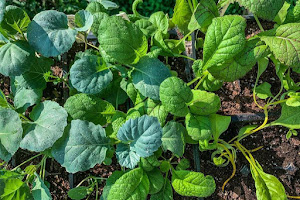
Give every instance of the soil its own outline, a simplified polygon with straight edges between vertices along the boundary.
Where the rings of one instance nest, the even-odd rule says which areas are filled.
[[[241,142],[248,149],[254,149],[261,146],[264,148],[252,153],[253,155],[261,165],[266,173],[276,176],[283,184],[286,190],[287,194],[294,196],[300,195],[300,136],[294,137],[289,140],[285,138],[288,129],[280,127],[270,127],[258,132]],[[249,164],[240,152],[237,152],[237,162],[236,160],[237,171],[234,177],[226,186],[223,193],[221,187],[225,181],[232,174],[232,167],[229,165],[221,169],[213,164],[210,157],[212,152],[200,152],[201,170],[205,175],[212,175],[215,179],[217,187],[216,191],[211,197],[205,198],[211,200],[227,199],[230,200],[255,200],[255,185],[250,173]],[[219,113],[226,115],[234,115],[248,113],[258,113],[262,111],[253,103],[252,89],[255,82],[257,65],[245,77],[232,83],[224,83],[223,87],[217,92],[221,99],[222,105]],[[68,199],[67,192],[70,188],[69,175],[54,159],[48,159],[46,170],[46,181],[50,183],[50,190],[54,200]],[[105,178],[109,177],[113,171],[121,169],[114,158],[111,166],[98,165],[86,172],[78,173],[74,175],[74,187],[86,177],[90,175]],[[260,79],[259,83],[266,82],[271,83],[274,94],[276,94],[281,86],[276,74],[274,64],[270,62],[269,66]],[[48,88],[54,88],[54,90],[46,90],[44,95],[63,104],[65,93],[62,86],[51,83]],[[169,58],[168,63],[178,74],[180,78],[187,81],[185,71],[186,61],[181,58]],[[230,124],[229,130],[222,135],[222,139],[228,141],[237,134],[240,128],[247,124],[240,123]],[[14,157],[15,165],[19,164],[23,161],[33,156],[32,153],[23,150],[19,150]],[[70,59],[67,63],[61,63],[59,60],[52,69],[56,75],[63,76],[63,69],[57,66],[70,66],[72,62]],[[5,95],[9,95],[9,79],[2,76],[0,78],[0,88],[4,91]],[[260,32],[255,22],[249,21],[246,33],[249,36]],[[188,145],[185,152],[185,157],[191,161],[191,170],[194,170],[194,160],[192,146]],[[174,200],[190,200],[198,198],[184,197],[174,194]],[[263,27],[267,30],[273,28],[273,23],[267,22],[262,22]],[[300,82],[300,78],[298,74],[292,74],[295,81]],[[33,159],[31,164],[35,164],[39,162],[41,158]],[[100,183],[99,191],[101,194],[105,183]],[[81,50],[83,46],[77,46],[72,49]],[[89,199],[95,199],[95,192],[93,192]],[[67,56],[67,58],[74,57],[74,50],[73,53]],[[263,105],[264,101],[258,100],[259,105]],[[197,54],[201,54],[200,50]],[[275,111],[280,107],[276,107]]]

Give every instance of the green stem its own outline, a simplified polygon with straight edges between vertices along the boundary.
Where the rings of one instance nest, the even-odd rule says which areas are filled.
[[[36,155],[25,161],[19,165],[14,168],[14,169],[11,170],[14,171],[23,165],[38,157],[43,154],[40,153]]]
[[[205,72],[204,73],[204,74],[200,81],[198,82],[194,89],[197,90],[198,88],[207,76],[208,76],[209,72],[207,71]]]
[[[175,46],[175,48],[179,46],[180,44],[186,40],[186,38],[188,38],[194,31],[195,30],[191,31],[182,38]]]
[[[86,44],[94,48],[99,51],[101,50],[97,47],[89,43]],[[75,38],[83,42],[84,42],[86,41],[78,37]]]
[[[188,2],[190,9],[193,14],[194,11],[193,5],[191,1],[192,0],[188,0]]]
[[[193,4],[194,10],[195,10],[198,4],[198,1],[197,0],[193,0]]]
[[[254,17],[261,31],[264,32],[264,29],[261,24],[257,16],[255,14]]]
[[[99,191],[98,182],[96,179],[95,183],[96,181],[96,200],[98,200]]]
[[[175,57],[180,57],[194,61],[196,61],[196,60],[190,57],[184,55],[178,54],[174,54]]]
[[[191,81],[188,83],[187,82],[187,86],[190,86],[191,85],[200,79],[202,77],[197,77],[195,78]]]

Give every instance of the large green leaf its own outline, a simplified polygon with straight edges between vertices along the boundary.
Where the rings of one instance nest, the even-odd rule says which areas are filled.
[[[275,35],[271,34],[269,35],[271,36],[261,36],[261,40],[265,42],[270,48],[270,49],[277,59],[281,62],[288,66],[295,67],[300,67],[300,39],[299,41],[300,34],[300,28],[299,30],[300,23],[289,23],[291,24],[282,25],[278,27],[275,31]]]
[[[111,188],[118,179],[123,175],[124,175],[125,172],[121,171],[114,171],[109,177],[106,181],[105,187],[103,188],[103,192],[101,197],[100,200],[107,200],[107,197]]]
[[[165,124],[167,117],[169,113],[168,112],[163,105],[159,104],[148,98],[145,105],[146,109],[146,114],[150,116],[157,117],[159,121],[162,126]]]
[[[183,31],[184,34],[186,34],[189,32],[188,27],[188,23],[189,23],[191,19],[192,13],[191,9],[187,1],[185,0],[176,0],[176,3],[174,8],[174,12],[172,20],[173,23],[177,25],[179,29]]]
[[[98,32],[100,25],[103,21],[103,19],[109,17],[109,15],[103,12],[96,12],[98,13],[94,13],[93,16],[94,19],[93,22],[91,29],[91,30],[95,36],[98,36]]]
[[[77,94],[69,98],[68,99],[65,104],[64,107],[69,114],[73,119],[77,119],[84,120],[97,124],[104,125],[111,122],[112,121],[112,117],[115,113],[115,110],[113,106],[109,103],[105,101],[104,101],[98,97],[81,93],[82,94]]]
[[[175,191],[179,194],[185,196],[208,197],[216,190],[216,185],[214,180],[212,176],[204,176],[202,173],[198,172],[193,172],[184,170],[178,171],[173,170],[172,183],[172,185]]]
[[[0,199],[3,200],[31,200],[33,199],[28,185],[21,180],[16,178],[12,178],[4,180],[4,184],[5,186],[3,190],[3,193],[0,193]]]
[[[32,22],[28,26],[27,34],[28,40],[30,44],[35,50],[41,54],[46,57],[55,57],[64,53],[68,51],[72,46],[75,41],[75,36],[76,38],[77,31],[69,28],[68,25],[68,21],[67,16],[63,13],[52,10],[47,11],[43,11],[38,14],[34,17]]]
[[[154,168],[152,171],[148,172],[146,172],[147,175],[150,183],[150,187],[149,194],[153,194],[157,193],[161,190],[164,185],[164,180],[163,176],[158,168]]]
[[[107,197],[108,200],[144,200],[146,199],[149,192],[149,190],[150,184],[147,176],[140,167],[136,169],[132,170],[121,176],[112,186]]]
[[[151,195],[151,196],[150,200],[173,200],[173,190],[169,180],[167,179],[169,178],[165,178],[163,187],[158,193]]]
[[[154,13],[150,16],[149,21],[156,27],[157,27],[158,30],[165,34],[167,34],[168,29],[169,25],[168,19],[166,15],[161,11]]]
[[[43,95],[43,90],[41,89],[29,89],[22,87],[18,89],[14,96],[14,105],[18,112],[25,112],[27,109],[29,107],[39,102],[40,102],[41,99]]]
[[[159,122],[157,118],[145,115],[135,119],[131,119],[126,122],[118,131],[117,138],[123,142],[129,144],[127,148],[121,147],[128,152],[128,156],[132,152],[136,153],[139,157],[149,157],[161,146],[162,142],[161,140],[162,136],[162,129]],[[120,143],[118,148],[121,148]],[[121,152],[123,152],[119,151],[119,156]]]
[[[190,31],[194,30],[199,29],[203,32],[205,32],[208,30],[207,29],[212,22],[212,21],[215,17],[219,17],[219,13],[218,9],[214,0],[201,0],[197,6],[193,14],[189,23],[188,27]]]
[[[21,148],[30,150],[31,151],[40,152],[52,147],[56,140],[57,140],[63,135],[64,129],[67,125],[67,117],[68,115],[64,108],[61,107],[58,103],[51,101],[46,101],[35,106],[30,114],[30,119],[34,121],[25,124],[24,129],[24,137],[20,144]]]
[[[239,3],[254,14],[263,19],[269,20],[273,20],[282,7],[285,1],[286,0],[273,0],[275,1],[267,0],[238,0]]]
[[[186,117],[185,122],[187,131],[189,136],[191,136],[192,139],[197,141],[199,140],[203,141],[206,140],[210,140],[212,136],[211,125],[209,118],[206,116],[200,116],[189,113]]]
[[[90,2],[92,3],[89,3],[86,9],[87,11],[94,15],[96,13],[102,12],[106,12],[106,10],[104,6],[98,2],[94,1]]]
[[[121,63],[128,64],[137,63],[141,57],[142,57],[147,53],[148,47],[147,39],[139,28],[135,25],[117,16],[112,16],[110,17],[104,18],[102,22],[99,27],[98,38],[101,47],[105,53],[115,59]]]
[[[159,100],[159,89],[162,82],[166,79],[171,76],[170,70],[165,66],[162,62],[155,58],[146,57],[142,57],[135,67],[132,76],[134,86],[138,89],[143,96],[148,97],[155,100]]]
[[[18,76],[22,74],[30,69],[31,63],[34,59],[34,51],[30,47],[27,42],[23,41],[15,41],[17,42],[12,42],[6,44],[0,48],[0,73],[1,73],[6,76]]]
[[[29,17],[25,11],[18,7],[9,5],[9,6],[6,7],[6,9],[3,20],[1,24],[1,27],[6,30],[9,34],[16,34],[18,31],[21,35],[22,34],[26,31],[29,24],[31,22]]]
[[[103,60],[102,58],[95,56],[84,56],[84,57],[76,61],[75,62],[72,67],[70,71],[70,78],[71,82],[75,89],[76,89],[81,92],[89,94],[95,94],[99,93],[109,85],[113,78],[113,75],[111,71],[107,68],[106,64]]]
[[[191,89],[180,79],[176,77],[170,77],[163,81],[160,87],[160,99],[163,105],[166,109],[168,111],[174,115],[178,116],[183,117],[188,114],[189,110],[187,104],[189,102],[192,100],[193,96]]]
[[[234,81],[246,75],[253,67],[259,59],[265,56],[269,53],[269,48],[262,42],[258,39],[253,39],[247,41],[243,50],[231,59],[231,60],[227,62],[222,65],[216,65],[209,68],[208,70],[215,78],[226,81]]]
[[[207,69],[216,65],[221,66],[228,62],[244,48],[246,39],[245,40],[245,35],[246,21],[243,17],[239,16],[229,15],[227,16],[214,18],[212,22],[207,31],[205,40],[204,45],[204,51],[203,55],[204,69]]]
[[[192,113],[198,115],[207,115],[216,113],[220,108],[221,104],[221,100],[220,99],[216,94],[204,91],[198,90],[192,90],[193,95],[193,99],[192,100],[189,104],[191,112]]]
[[[36,177],[33,183],[32,193],[34,200],[52,200],[52,198],[49,190],[42,179],[36,174]]]
[[[157,26],[156,28],[155,25],[152,24],[149,20],[145,19],[140,19],[135,22],[135,25],[139,27],[140,29],[144,34],[147,38],[149,38],[154,35],[154,34],[157,30]]]
[[[182,157],[184,152],[185,147],[184,138],[184,133],[185,129],[183,125],[179,123],[172,121],[170,123],[169,121],[163,129],[162,144],[163,149],[168,150],[169,150],[176,155],[180,157]]]
[[[5,8],[6,0],[0,0],[0,24],[2,21],[4,16]]]
[[[283,104],[282,107],[282,112],[280,118],[270,124],[273,125],[279,125],[287,127],[291,129],[300,129],[300,107],[292,107],[288,106],[285,104]]]
[[[83,10],[78,11],[75,15],[75,23],[77,28],[75,29],[82,32],[84,31],[88,31],[91,27],[93,23],[94,18],[92,14],[90,12]]]
[[[287,196],[285,192],[285,190],[282,184],[275,176],[265,173],[262,168],[257,161],[256,164],[257,166],[250,165],[251,173],[253,178],[255,182],[256,192],[256,196],[258,200],[287,200]]]
[[[4,160],[5,161],[9,161],[18,149],[22,138],[23,129],[22,128],[22,123],[19,117],[18,113],[13,110],[9,109],[2,109],[4,110],[0,110],[0,159]]]
[[[97,164],[101,164],[105,159],[107,150],[110,148],[109,140],[106,136],[105,129],[100,126],[87,121],[77,120],[72,120],[70,130],[66,129],[64,136],[55,143],[52,149],[52,154],[55,159],[64,167],[65,167],[67,171],[71,173],[75,173],[81,171],[85,171],[93,167]]]

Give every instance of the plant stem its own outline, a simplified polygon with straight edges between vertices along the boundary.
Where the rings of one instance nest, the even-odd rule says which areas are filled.
[[[89,43],[85,43],[88,45],[94,48],[99,51],[99,48]],[[76,37],[76,39],[81,40],[83,42],[84,42],[86,41],[78,37]]]
[[[175,48],[179,46],[182,42],[186,40],[186,38],[187,38],[195,31],[191,31],[183,37],[175,46]]]
[[[193,4],[194,10],[195,10],[198,4],[198,1],[197,0],[193,0]]]
[[[196,60],[190,57],[184,55],[178,54],[174,54],[175,57],[180,57],[188,59],[193,61],[197,61]]]
[[[204,74],[200,81],[198,82],[194,89],[197,90],[198,88],[207,76],[208,76],[209,72],[207,71],[205,72],[204,73]]]
[[[187,86],[190,86],[191,85],[200,79],[202,77],[197,77],[195,78],[191,81],[188,83],[187,82]]]
[[[296,199],[300,199],[300,196],[288,196],[290,195],[286,196],[289,198]]]
[[[13,169],[11,170],[14,171],[20,167],[28,162],[29,162],[34,159],[40,156],[41,155],[43,154],[40,153],[36,155],[25,161],[19,165],[17,166]]]
[[[264,29],[261,24],[257,16],[255,14],[254,17],[261,31],[264,32]]]
[[[95,183],[96,181],[96,200],[98,200],[99,191],[98,182],[96,179]]]
[[[188,0],[188,3],[192,13],[194,12],[193,4],[192,4],[191,0]]]

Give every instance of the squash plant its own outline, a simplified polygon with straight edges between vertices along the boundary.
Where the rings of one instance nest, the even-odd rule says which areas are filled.
[[[89,176],[67,194],[73,199],[82,199],[88,197],[96,189],[96,199],[120,200],[131,199],[146,199],[149,194],[151,199],[173,199],[173,190],[183,196],[208,197],[215,191],[216,185],[213,176],[187,170],[190,165],[184,154],[186,144],[198,144],[201,151],[212,151],[212,159],[215,165],[223,167],[231,163],[233,167],[233,174],[224,184],[223,189],[228,181],[233,177],[236,170],[235,162],[237,151],[241,151],[249,162],[256,189],[257,199],[288,199],[284,188],[277,178],[265,172],[249,151],[240,142],[249,136],[267,127],[278,125],[288,127],[290,131],[287,137],[297,134],[296,129],[300,129],[300,102],[299,83],[295,83],[290,75],[291,71],[300,73],[300,37],[299,0],[295,6],[284,1],[250,0],[238,0],[239,4],[252,12],[262,32],[248,39],[245,36],[246,21],[242,16],[234,15],[222,16],[231,0],[222,0],[217,4],[212,0],[177,0],[172,20],[162,12],[153,13],[148,19],[137,12],[137,6],[143,0],[136,0],[133,4],[133,14],[121,13],[117,16],[109,16],[107,9],[112,9],[110,2],[94,0],[90,2],[86,9],[75,14],[74,24],[69,23],[66,14],[52,10],[40,12],[31,20],[25,11],[15,6],[5,6],[5,0],[0,0],[0,73],[11,78],[11,94],[8,98],[1,91],[0,106],[0,157],[4,162],[0,174],[0,199],[52,199],[45,180],[46,158],[54,158],[69,174],[88,170],[98,164],[111,165],[114,155],[123,170],[114,172],[107,180],[101,198],[98,193],[99,184],[105,178]],[[224,81],[233,81],[242,77],[254,67],[258,63],[257,78],[253,93],[255,103],[257,97],[266,100],[266,105],[257,105],[265,112],[265,121],[259,126],[250,125],[242,128],[237,136],[228,142],[219,138],[227,129],[231,121],[230,117],[217,114],[221,104],[220,99],[214,92],[219,89]],[[86,51],[77,53],[69,70],[65,76],[57,77],[50,70],[53,62],[69,51],[75,42],[84,42]],[[194,79],[189,84],[181,80],[168,64],[168,57],[182,57],[193,60]],[[67,85],[70,96],[62,106],[52,100],[45,100],[43,93],[47,86],[47,81]],[[270,60],[274,63],[282,86],[280,92],[274,97],[270,91],[271,85],[267,83],[258,85],[259,78],[266,69]],[[199,48],[203,48],[203,59],[195,60],[184,55],[185,41],[189,39],[191,34],[199,31],[205,34],[205,38],[197,38]],[[12,170],[8,170],[5,166],[19,148],[38,153]],[[282,113],[279,119],[269,123],[268,111],[278,104],[282,105]],[[258,18],[277,22],[272,30],[264,31]],[[169,31],[176,27],[184,36],[180,39],[171,39]],[[87,35],[91,32],[97,37],[99,45],[90,44],[87,40]],[[42,157],[40,164],[21,167],[36,157]],[[130,100],[131,109],[125,109],[122,105]],[[165,64],[157,58],[166,60]]]

